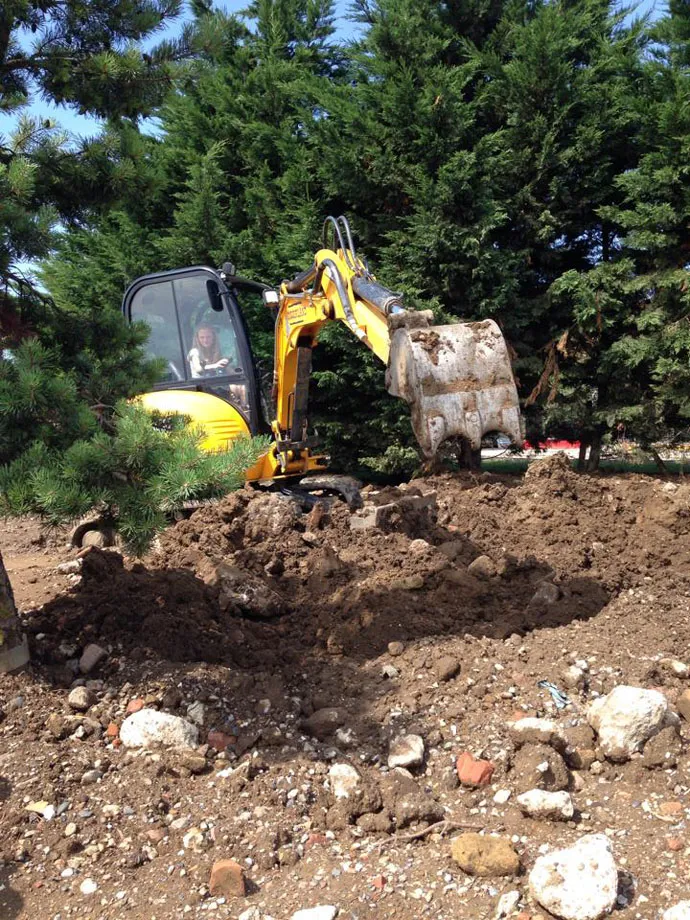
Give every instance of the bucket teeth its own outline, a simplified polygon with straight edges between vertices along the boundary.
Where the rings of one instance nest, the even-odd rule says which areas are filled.
[[[473,449],[479,449],[482,437],[489,432],[502,432],[518,444],[522,439],[522,430],[518,398],[506,344],[499,327],[492,320],[431,327],[418,320],[419,314],[397,314],[391,326],[390,358],[386,374],[386,385],[389,392],[410,403],[413,430],[426,458],[433,458],[444,441],[458,437],[466,439]]]

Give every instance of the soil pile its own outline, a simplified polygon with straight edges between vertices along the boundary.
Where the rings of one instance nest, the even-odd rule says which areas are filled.
[[[159,918],[215,917],[288,920],[297,909],[330,905],[324,916],[437,917],[543,916],[526,878],[545,849],[570,846],[585,833],[607,835],[620,873],[616,905],[622,919],[653,918],[687,896],[690,742],[690,485],[636,476],[578,476],[557,456],[534,464],[525,477],[439,475],[393,489],[364,489],[364,508],[352,514],[343,504],[319,504],[307,514],[279,494],[240,491],[169,529],[143,564],[94,548],[79,557],[50,544],[36,552],[37,528],[27,522],[19,551],[0,541],[28,625],[34,656],[33,672],[0,679],[0,915]],[[607,757],[588,720],[588,705],[621,684],[661,691],[671,710],[622,763]],[[194,748],[141,751],[119,743],[124,719],[150,709],[185,720],[183,737],[199,736]],[[496,836],[464,841],[481,847],[483,877],[469,875],[462,842],[450,845],[448,837],[467,830]],[[552,817],[532,817],[516,800],[524,792]],[[549,718],[555,725],[518,725],[524,716]],[[500,867],[491,863],[493,848],[505,856]],[[558,810],[547,797],[559,792]]]

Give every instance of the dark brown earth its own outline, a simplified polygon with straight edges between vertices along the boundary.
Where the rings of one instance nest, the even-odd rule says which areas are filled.
[[[28,673],[0,678],[0,857],[0,917],[158,918],[214,916],[287,919],[299,908],[328,903],[340,909],[339,917],[493,917],[500,894],[516,889],[529,916],[545,915],[529,900],[526,876],[542,846],[564,845],[593,830],[610,834],[621,875],[620,919],[649,918],[689,895],[690,731],[684,721],[677,766],[650,770],[639,756],[622,765],[594,757],[595,741],[582,716],[587,700],[622,683],[661,689],[673,705],[689,683],[659,663],[669,657],[690,663],[690,484],[638,476],[579,476],[558,457],[534,464],[524,477],[441,475],[365,495],[368,507],[384,506],[378,527],[356,530],[344,504],[304,513],[282,496],[241,491],[170,529],[143,564],[92,548],[82,556],[79,573],[57,573],[56,564],[75,558],[61,533],[42,537],[35,521],[5,522],[0,542],[30,634],[34,664]],[[535,744],[516,753],[505,724],[518,715],[549,715],[566,730],[580,756],[552,763],[552,774],[570,785],[577,818],[560,824],[523,818],[513,800],[551,750]],[[105,730],[121,724],[132,699],[186,718],[189,705],[203,703],[202,742],[212,730],[224,732],[229,746],[220,756],[203,744],[196,762],[171,753],[128,753]],[[408,839],[443,817],[512,838],[524,869],[516,879],[471,879],[451,860],[447,827]],[[71,713],[66,699],[75,675],[72,662],[90,642],[106,648],[108,655],[88,676],[95,701],[87,713]],[[386,768],[389,742],[402,731],[425,738],[425,764],[403,779]],[[232,857],[245,867],[248,894],[221,902],[206,889],[213,862]],[[357,807],[333,801],[326,778],[334,761],[358,767],[364,788]],[[490,788],[458,788],[453,762],[465,750],[496,764]],[[563,672],[576,661],[586,663],[586,687],[566,687]],[[568,693],[569,706],[558,712],[542,678]],[[60,812],[47,821],[25,807],[42,800]],[[437,500],[419,509],[411,499],[432,492]],[[79,889],[87,878],[99,887],[90,896]],[[507,802],[492,801],[498,790],[512,790]]]

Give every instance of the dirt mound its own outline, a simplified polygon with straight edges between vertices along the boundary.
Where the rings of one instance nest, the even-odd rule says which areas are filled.
[[[592,616],[623,589],[641,585],[661,571],[674,578],[690,575],[690,486],[640,477],[583,477],[571,471],[566,459],[558,455],[533,465],[523,480],[491,476],[438,476],[401,489],[365,490],[366,509],[354,516],[340,504],[303,514],[293,501],[275,493],[238,492],[169,529],[146,564],[124,564],[119,554],[93,549],[84,556],[79,587],[41,610],[40,632],[49,634],[48,621],[76,640],[111,642],[129,654],[134,649],[174,661],[204,661],[283,667],[322,653],[364,659],[378,656],[394,634],[404,640],[445,634],[505,637]]]
[[[517,893],[528,914],[535,915],[526,877],[543,849],[569,845],[585,833],[607,833],[622,872],[617,911],[622,918],[655,917],[687,894],[690,745],[689,724],[623,765],[605,759],[585,716],[589,702],[622,683],[659,689],[680,712],[690,672],[689,486],[637,476],[578,476],[557,456],[533,465],[525,477],[439,475],[395,489],[364,489],[364,507],[353,514],[340,503],[304,513],[281,495],[240,491],[168,530],[143,564],[93,548],[65,569],[56,555],[31,568],[0,538],[29,627],[34,658],[32,673],[0,679],[0,839],[0,915],[19,918],[74,913],[120,918],[233,916],[289,918],[296,909],[332,903],[343,916],[495,916],[500,895]],[[452,863],[447,833],[466,828],[512,839],[525,874],[482,884]],[[126,751],[118,734],[126,717],[144,707],[184,718],[199,729],[195,750]],[[569,788],[576,812],[572,821],[552,822],[525,817],[516,803],[517,793],[533,787]],[[568,739],[568,748],[516,742],[510,725],[523,716],[547,716]],[[217,898],[209,890],[211,867],[224,858],[246,867],[246,895]],[[459,786],[455,760],[462,754],[490,761],[490,786]],[[389,768],[390,750],[413,749],[422,739],[423,761],[401,771]],[[78,659],[89,642],[103,646],[99,665],[82,677]],[[65,687],[79,687],[80,698],[73,702]],[[336,782],[355,784],[346,796]]]

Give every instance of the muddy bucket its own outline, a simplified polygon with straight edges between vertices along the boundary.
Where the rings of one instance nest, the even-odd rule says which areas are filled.
[[[502,432],[516,444],[521,444],[522,434],[518,397],[506,343],[497,324],[490,320],[449,325],[430,326],[431,314],[422,311],[396,314],[390,317],[391,344],[389,362],[386,373],[386,385],[389,392],[410,404],[413,430],[425,456],[433,458],[444,441],[456,438],[466,439],[473,449],[480,449],[482,436],[490,432]]]

